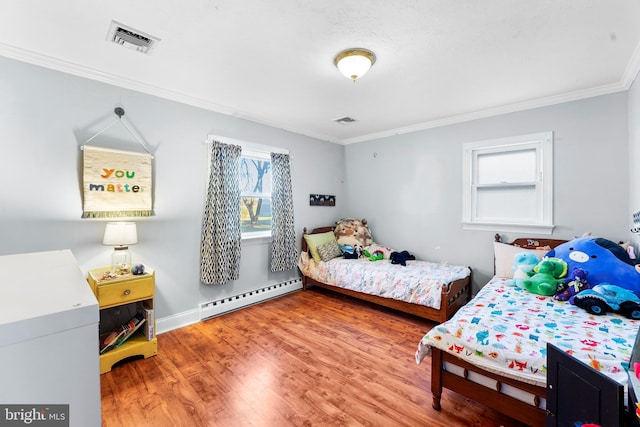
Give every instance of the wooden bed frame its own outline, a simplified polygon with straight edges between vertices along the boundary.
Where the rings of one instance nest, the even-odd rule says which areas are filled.
[[[546,388],[525,383],[484,370],[440,349],[432,347],[431,384],[431,390],[433,398],[432,407],[437,410],[441,410],[441,399],[443,387],[448,389],[524,423],[534,426],[545,426],[547,412],[539,407],[541,399],[546,399]],[[518,238],[510,244],[527,249],[543,246],[555,247],[566,242],[565,240],[547,239],[536,239]],[[533,405],[524,402],[501,392],[502,385],[507,385],[529,393],[533,395]],[[477,374],[490,378],[495,381],[495,390],[468,379],[470,374]],[[463,371],[463,377],[442,368],[445,363],[455,365]],[[496,242],[501,242],[500,236],[496,234],[495,238]]]
[[[417,316],[437,322],[443,322],[452,316],[458,309],[464,305],[471,299],[472,289],[471,275],[463,279],[456,280],[447,286],[442,286],[441,303],[441,308],[437,309],[412,303],[362,293],[320,282],[303,275],[302,276],[303,289],[306,290],[309,285],[321,287],[343,294]],[[335,230],[333,226],[315,228],[309,233],[306,227],[304,229],[304,234],[309,234],[323,233]],[[308,251],[308,247],[306,241],[303,236],[302,241],[302,252]]]

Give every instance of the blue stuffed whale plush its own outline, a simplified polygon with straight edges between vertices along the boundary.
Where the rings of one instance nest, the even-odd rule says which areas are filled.
[[[594,237],[581,237],[562,244],[548,252],[546,256],[559,258],[567,262],[570,271],[576,268],[580,268],[588,272],[589,282],[592,286],[602,283],[613,284],[629,290],[640,296],[640,270],[636,268],[635,261],[631,259],[625,249],[610,240]]]

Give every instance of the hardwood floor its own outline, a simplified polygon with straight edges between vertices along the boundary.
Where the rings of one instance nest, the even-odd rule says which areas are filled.
[[[295,293],[158,336],[159,354],[148,359],[128,362],[101,376],[103,426],[419,426],[521,426],[517,422],[445,389],[441,412],[431,409],[430,363],[415,364],[414,355],[418,342],[434,323],[319,289],[312,289]]]

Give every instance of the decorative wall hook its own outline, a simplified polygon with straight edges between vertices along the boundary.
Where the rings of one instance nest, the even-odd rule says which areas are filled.
[[[116,123],[121,123],[126,129],[142,147],[147,153],[151,154],[143,140],[127,122],[123,117],[125,114],[125,110],[121,107],[115,107],[114,112],[118,119],[113,119],[111,122],[98,132],[85,141],[85,143],[80,147],[81,151],[85,145],[104,132]]]

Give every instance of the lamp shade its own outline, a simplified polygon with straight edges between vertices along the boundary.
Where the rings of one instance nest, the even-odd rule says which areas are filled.
[[[341,52],[334,58],[334,63],[341,73],[354,81],[367,73],[367,72],[376,61],[376,57],[374,53],[365,49],[355,48],[353,49],[348,49]]]
[[[103,245],[116,246],[125,246],[137,244],[137,232],[136,223],[132,222],[108,222],[106,225],[103,241]]]

